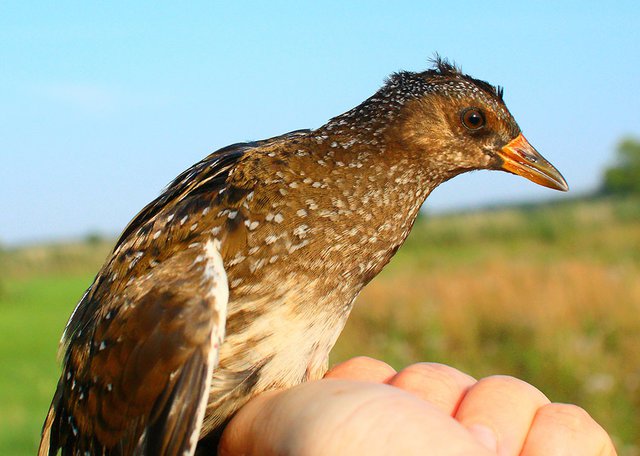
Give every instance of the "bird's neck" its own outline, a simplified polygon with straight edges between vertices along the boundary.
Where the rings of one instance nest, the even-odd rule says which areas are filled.
[[[304,188],[304,211],[314,218],[315,222],[312,228],[323,241],[324,248],[318,254],[327,259],[326,264],[340,272],[341,280],[352,281],[356,287],[364,285],[381,271],[407,237],[425,199],[441,180],[436,176],[430,176],[421,163],[386,136],[384,127],[378,136],[371,135],[377,130],[369,131],[368,135],[348,134],[355,130],[335,131],[329,125],[310,133],[307,145],[301,144],[287,163],[288,171],[300,175]]]

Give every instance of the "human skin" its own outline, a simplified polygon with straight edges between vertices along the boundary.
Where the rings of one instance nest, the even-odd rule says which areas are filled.
[[[291,389],[268,392],[255,398],[242,408],[226,428],[220,446],[220,455],[360,455],[415,454],[448,455],[616,455],[615,449],[607,433],[582,409],[574,405],[552,403],[535,387],[513,377],[493,376],[477,380],[451,367],[434,363],[420,363],[411,365],[398,372],[382,361],[362,357],[349,360],[332,368],[323,380],[305,383]]]

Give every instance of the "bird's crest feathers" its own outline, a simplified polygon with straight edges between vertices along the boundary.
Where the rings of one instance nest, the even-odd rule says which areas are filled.
[[[427,73],[432,72],[447,77],[458,77],[466,79],[472,82],[487,92],[496,97],[503,102],[504,89],[500,86],[495,86],[485,81],[477,79],[463,73],[461,68],[454,63],[445,58],[442,57],[436,53],[434,57],[429,61],[433,64],[434,68],[425,72]]]
[[[439,82],[453,80],[461,80],[469,82],[496,99],[503,103],[504,89],[500,86],[495,86],[485,81],[474,78],[462,72],[462,69],[454,63],[436,53],[434,57],[428,61],[432,64],[432,68],[426,70],[418,73],[403,71],[393,73],[385,82],[385,86],[390,87],[406,84],[413,84],[418,83],[422,84],[426,81],[428,85],[435,85]]]

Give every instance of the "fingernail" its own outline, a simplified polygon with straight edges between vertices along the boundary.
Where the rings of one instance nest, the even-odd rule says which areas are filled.
[[[481,443],[488,449],[493,452],[497,451],[498,442],[497,441],[497,437],[494,431],[490,428],[484,425],[478,424],[473,424],[468,427],[469,432]]]

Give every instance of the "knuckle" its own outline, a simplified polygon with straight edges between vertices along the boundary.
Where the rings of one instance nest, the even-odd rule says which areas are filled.
[[[541,410],[553,424],[557,429],[563,429],[566,433],[576,436],[581,436],[580,439],[588,439],[592,444],[592,448],[600,448],[597,454],[606,455],[616,454],[611,438],[608,434],[590,415],[586,410],[579,406],[573,404],[555,403],[551,403],[542,408]]]
[[[587,430],[592,431],[603,430],[583,408],[573,404],[551,403],[544,407],[545,414],[560,426],[564,427],[573,432],[583,432]]]

